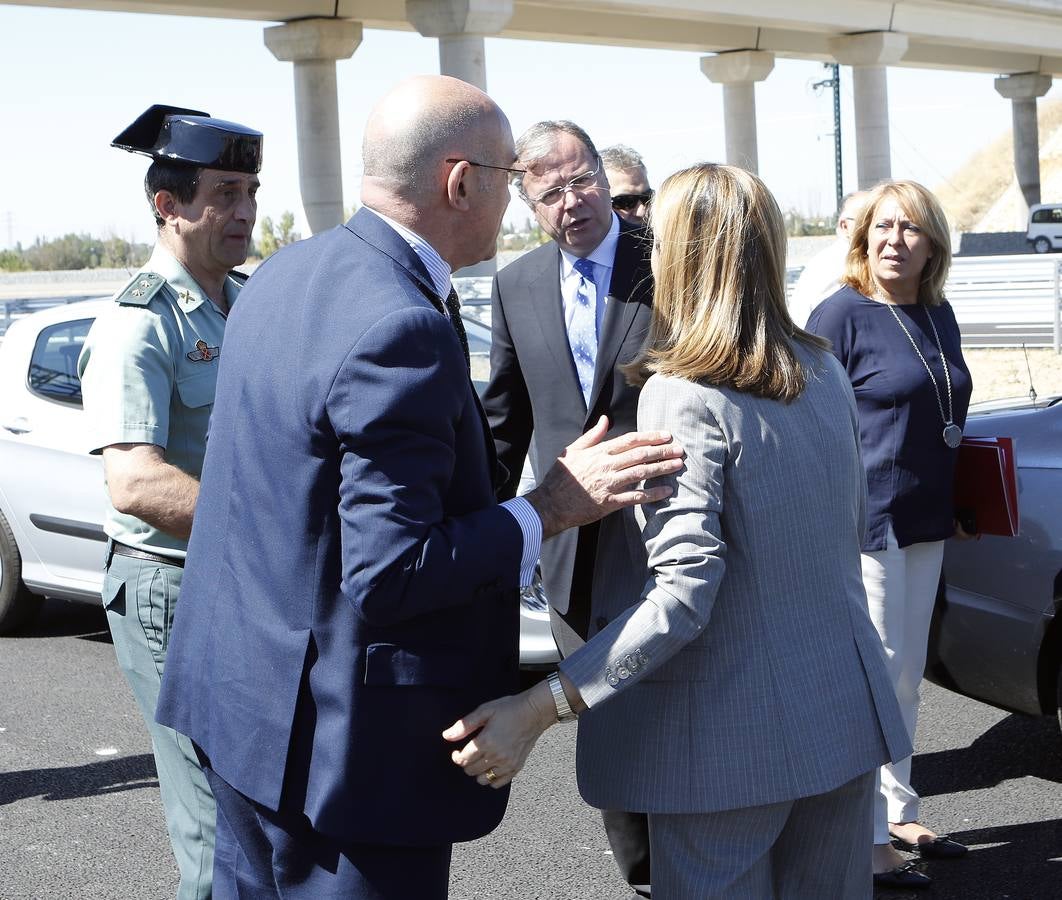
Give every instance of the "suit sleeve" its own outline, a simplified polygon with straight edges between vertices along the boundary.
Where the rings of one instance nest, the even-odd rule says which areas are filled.
[[[524,462],[528,451],[533,430],[533,415],[529,393],[509,330],[501,297],[500,279],[496,277],[492,288],[492,339],[490,356],[491,376],[482,400],[491,430],[499,463],[503,469],[496,481],[498,499],[506,500],[516,495]]]
[[[339,511],[341,520],[343,591],[366,622],[386,625],[466,602],[489,589],[517,589],[523,538],[514,517],[493,502],[486,472],[469,474],[470,459],[458,459],[459,427],[470,417],[482,434],[461,351],[448,320],[428,308],[400,310],[385,317],[366,332],[344,362],[329,393],[326,408],[340,443]],[[483,497],[491,501],[454,516],[452,511]],[[465,480],[483,479],[479,493],[471,483],[461,484]]]
[[[653,376],[646,384],[639,399],[638,430],[667,429],[686,450],[686,467],[677,474],[650,483],[671,485],[675,492],[665,500],[645,506],[643,534],[648,557],[649,575],[640,600],[559,665],[575,684],[588,707],[604,701],[657,669],[695,638],[708,626],[725,568],[726,549],[720,523],[728,449],[724,435],[706,407],[699,387],[683,380]]]

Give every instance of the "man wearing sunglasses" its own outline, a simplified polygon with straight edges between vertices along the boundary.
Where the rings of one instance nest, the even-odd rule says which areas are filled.
[[[514,185],[552,241],[522,256],[497,274],[493,289],[491,378],[483,399],[500,463],[506,470],[498,498],[505,500],[516,494],[525,457],[530,456],[536,480],[540,480],[548,463],[603,416],[608,416],[613,436],[635,430],[639,389],[629,386],[619,367],[633,358],[643,345],[649,326],[653,288],[649,257],[652,248],[644,230],[616,216],[601,158],[586,131],[569,121],[544,121],[531,126],[516,142],[518,165],[527,171],[515,173]],[[543,583],[550,602],[551,625],[561,653],[567,656],[608,623],[592,613],[594,591],[627,590],[635,597],[645,580],[645,551],[632,509],[544,542],[541,554]],[[649,896],[648,830],[644,815],[608,810],[602,814],[615,858],[624,878],[643,896]]]
[[[612,208],[620,218],[635,225],[647,225],[649,206],[654,193],[649,184],[647,171],[642,158],[634,149],[622,144],[617,144],[603,149],[600,154],[611,191]]]

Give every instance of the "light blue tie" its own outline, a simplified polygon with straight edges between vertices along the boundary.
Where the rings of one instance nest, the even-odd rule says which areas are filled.
[[[597,288],[594,279],[594,263],[587,259],[577,259],[574,263],[574,268],[580,276],[569,326],[569,340],[584,400],[588,408],[594,379],[597,345]]]

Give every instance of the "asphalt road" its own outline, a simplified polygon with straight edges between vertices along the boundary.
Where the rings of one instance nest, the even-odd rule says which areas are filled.
[[[51,601],[34,627],[19,636],[0,639],[0,900],[31,898],[96,898],[139,900],[173,897],[177,878],[166,839],[150,747],[129,692],[116,667],[101,610]],[[1062,742],[1055,721],[1010,715],[926,684],[914,766],[915,782],[924,797],[922,819],[972,846],[966,860],[924,864],[936,881],[926,900],[1055,900],[1062,897]],[[451,900],[626,900],[630,896],[615,872],[597,815],[579,800],[573,774],[573,728],[556,727],[547,732],[517,785],[503,826],[484,840],[456,847],[451,882]],[[918,895],[880,894],[881,900]]]

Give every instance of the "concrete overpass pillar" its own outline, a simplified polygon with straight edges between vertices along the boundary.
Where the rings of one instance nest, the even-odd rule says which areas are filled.
[[[857,187],[864,189],[891,177],[891,154],[887,84],[887,66],[901,60],[908,50],[908,36],[891,32],[869,32],[858,34],[836,36],[829,39],[830,52],[838,63],[852,67],[857,157]]]
[[[312,232],[317,233],[341,223],[344,215],[336,72],[336,61],[351,57],[363,38],[361,23],[338,19],[320,18],[294,21],[264,29],[264,43],[277,60],[294,62],[295,108],[301,197],[306,217]]]
[[[513,14],[513,0],[406,0],[406,17],[421,35],[439,39],[440,73],[461,79],[485,91],[487,87],[484,42],[484,36],[497,34],[507,25]]]
[[[1027,207],[1041,202],[1037,100],[1051,89],[1052,81],[1050,76],[1037,73],[1022,73],[995,78],[995,87],[998,93],[1012,102],[1014,162],[1018,184]]]
[[[774,55],[770,52],[751,50],[735,50],[701,58],[701,71],[710,81],[723,85],[726,158],[728,164],[743,168],[753,173],[758,173],[758,146],[755,101],[755,83],[764,80],[774,68]]]
[[[454,77],[487,91],[487,78],[485,57],[484,36],[497,34],[507,25],[513,14],[513,0],[406,0],[406,18],[422,36],[438,38],[439,45],[440,74]],[[496,260],[492,259],[461,270],[457,274],[463,276],[490,276],[496,272]]]

